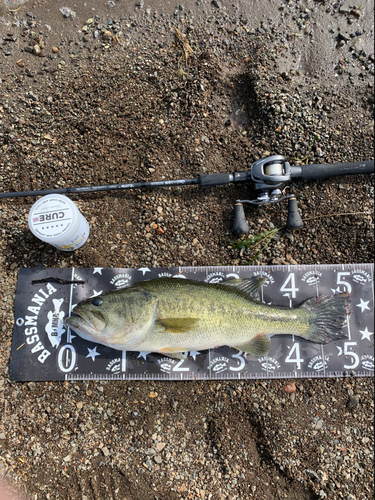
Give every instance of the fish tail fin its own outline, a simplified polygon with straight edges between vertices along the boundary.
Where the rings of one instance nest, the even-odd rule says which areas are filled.
[[[342,330],[347,316],[349,312],[348,307],[349,302],[348,297],[348,293],[344,294],[328,295],[324,295],[306,300],[299,308],[306,309],[310,312],[310,318],[309,320],[310,326],[302,337],[312,342],[322,344],[348,337]]]

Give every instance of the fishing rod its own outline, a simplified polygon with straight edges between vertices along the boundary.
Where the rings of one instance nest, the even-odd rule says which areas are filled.
[[[299,213],[295,194],[283,195],[282,191],[288,182],[296,178],[300,178],[304,180],[322,179],[339,176],[374,173],[374,160],[360,162],[325,164],[314,164],[291,166],[283,155],[275,155],[255,161],[247,172],[203,174],[196,178],[159,181],[141,182],[95,186],[58,188],[42,190],[0,193],[0,199],[33,196],[42,196],[52,194],[74,194],[119,190],[153,188],[177,186],[196,185],[200,187],[210,187],[242,182],[253,182],[255,186],[255,192],[256,198],[252,200],[236,200],[235,205],[233,231],[235,235],[246,234],[249,230],[244,214],[243,203],[258,205],[272,204],[288,199],[288,214],[286,227],[292,230],[302,228],[303,223]]]

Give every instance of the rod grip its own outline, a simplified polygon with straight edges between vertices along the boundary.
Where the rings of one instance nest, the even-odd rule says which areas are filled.
[[[374,173],[374,160],[368,160],[369,161],[331,164],[315,164],[301,165],[300,174],[296,176],[305,180],[309,180],[326,178],[339,176],[350,175],[365,174]]]
[[[297,201],[295,197],[288,199],[288,216],[286,225],[287,229],[292,230],[301,229],[303,226],[303,222],[300,215],[298,208]]]
[[[235,235],[246,234],[249,232],[249,227],[246,220],[244,212],[243,204],[239,202],[235,203],[234,211],[234,215],[233,232]]]
[[[234,181],[233,180],[233,175],[228,173],[220,173],[216,174],[203,174],[199,175],[199,183],[200,187],[205,187],[223,185],[229,184]]]

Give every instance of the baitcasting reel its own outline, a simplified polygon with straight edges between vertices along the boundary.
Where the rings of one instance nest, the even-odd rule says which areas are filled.
[[[301,167],[291,167],[284,156],[278,155],[274,155],[257,161],[253,163],[250,169],[250,176],[255,186],[255,191],[257,198],[253,200],[237,200],[235,204],[235,214],[234,218],[233,231],[236,235],[249,233],[249,228],[244,215],[243,203],[247,203],[255,205],[273,204],[288,199],[288,214],[286,227],[291,230],[299,229],[303,227],[303,223],[298,210],[297,201],[294,194],[282,196],[282,190],[287,182],[291,181],[292,177],[298,177],[301,173]],[[234,178],[235,183],[237,178]]]

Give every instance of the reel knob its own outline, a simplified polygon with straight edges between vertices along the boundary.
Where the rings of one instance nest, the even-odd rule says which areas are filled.
[[[288,216],[286,224],[287,229],[292,230],[301,229],[303,226],[303,222],[302,220],[299,212],[296,198],[294,196],[288,200]]]
[[[245,217],[243,205],[240,201],[236,201],[234,209],[234,215],[233,232],[235,235],[246,234],[249,232],[249,227]]]

